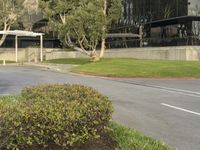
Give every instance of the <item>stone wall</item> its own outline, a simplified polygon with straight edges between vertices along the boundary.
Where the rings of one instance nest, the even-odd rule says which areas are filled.
[[[150,59],[171,60],[181,60],[196,61],[200,61],[200,46],[180,46],[178,47],[150,47],[138,48],[118,49],[106,50],[105,57],[108,58],[129,58],[146,59]],[[48,60],[52,59],[67,58],[72,58],[85,57],[87,56],[81,54],[81,53],[74,51],[63,51],[59,49],[44,49],[44,59]],[[19,49],[19,61],[22,61],[35,62],[39,61],[40,53],[40,49],[38,48],[26,48],[24,49]],[[0,60],[10,60],[15,61],[15,50],[13,49],[0,49]]]

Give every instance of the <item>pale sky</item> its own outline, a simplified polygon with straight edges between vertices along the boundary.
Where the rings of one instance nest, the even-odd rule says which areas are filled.
[[[188,1],[192,4],[188,7],[193,8],[198,4],[199,6],[200,4],[200,0],[190,0]]]
[[[199,15],[198,13],[197,15],[197,9],[195,9],[197,4],[200,10],[200,0],[190,0],[188,1],[192,4],[189,5],[189,10],[188,14],[191,15],[196,15],[194,16]]]

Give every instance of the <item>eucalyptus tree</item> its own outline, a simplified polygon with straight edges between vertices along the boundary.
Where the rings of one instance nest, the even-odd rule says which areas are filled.
[[[37,21],[38,17],[32,17],[35,16],[33,15],[38,16],[39,12],[40,14],[39,5],[39,0],[24,0],[23,4],[24,10],[24,12],[21,18],[21,21],[23,25],[26,30],[32,30],[32,28],[35,22],[38,21],[38,19]],[[40,20],[40,17],[39,18]]]
[[[0,30],[7,31],[9,31],[11,28],[12,27],[17,25],[19,19],[24,13],[26,8],[22,5],[24,2],[24,0],[0,0]],[[7,35],[2,35],[0,39],[0,46],[2,45],[5,40]],[[33,0],[28,0],[31,1]]]
[[[37,13],[39,9],[38,10],[39,6],[39,0],[24,0],[23,5],[25,9],[28,13],[28,14],[32,14]]]
[[[121,16],[123,7],[122,2],[122,0],[102,0],[103,2],[103,14],[105,18],[106,21],[103,27],[102,28],[101,46],[100,58],[102,58],[104,55],[105,50],[106,46],[105,47],[106,38],[106,34],[109,30],[111,24],[116,23]]]
[[[105,41],[106,33],[109,29],[109,25],[120,17],[121,8],[122,8],[121,0],[41,0],[40,6],[43,12],[45,17],[49,20],[49,27],[53,30],[57,32],[60,40],[65,44],[71,48],[91,57],[95,60],[100,58],[100,56],[103,57],[104,50],[105,46]],[[100,55],[96,53],[97,46],[101,40],[102,42],[102,47]]]

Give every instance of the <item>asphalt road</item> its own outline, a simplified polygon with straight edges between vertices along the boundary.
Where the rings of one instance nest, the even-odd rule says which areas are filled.
[[[77,75],[75,74],[60,73],[34,67],[19,67],[5,66],[7,67],[0,66],[0,95],[11,95],[20,93],[21,89],[26,86],[44,83],[75,83],[82,84],[94,87],[100,92],[109,97],[113,102],[115,110],[113,117],[116,120],[130,127],[133,127],[149,136],[162,140],[166,143],[179,150],[200,150],[200,80],[172,80],[140,79],[121,79],[101,78]]]

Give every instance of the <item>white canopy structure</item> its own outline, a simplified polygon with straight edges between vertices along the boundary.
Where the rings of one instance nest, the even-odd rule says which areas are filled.
[[[18,38],[19,36],[34,37],[38,37],[39,35],[40,39],[40,59],[42,63],[43,59],[43,37],[44,33],[37,33],[29,31],[17,30],[13,30],[11,31],[0,31],[0,35],[14,35],[15,37],[15,50],[16,58],[16,62],[18,62]]]

